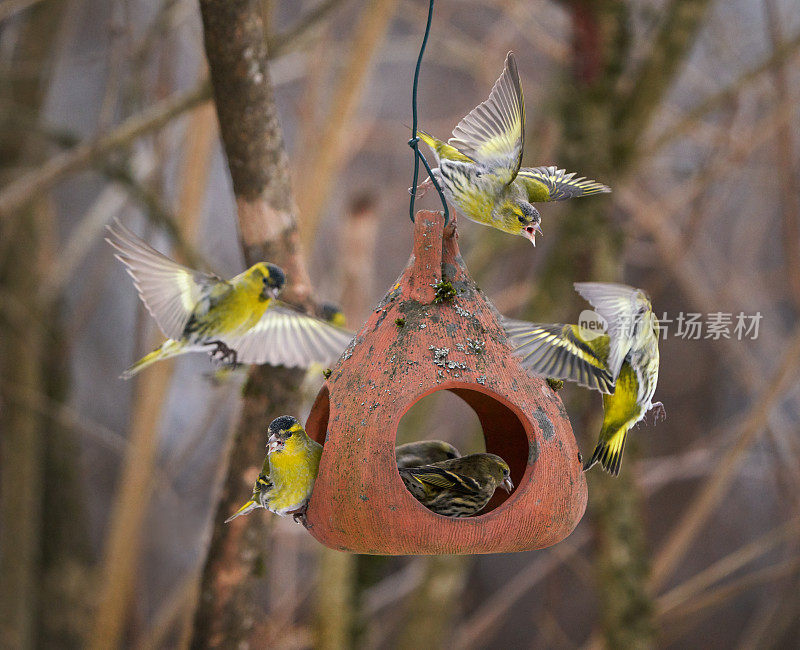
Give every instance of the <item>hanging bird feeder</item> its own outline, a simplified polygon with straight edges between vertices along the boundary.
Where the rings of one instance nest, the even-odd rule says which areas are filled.
[[[405,270],[365,323],[335,367],[317,397],[307,423],[307,433],[324,446],[319,472],[307,513],[307,528],[320,542],[334,549],[369,554],[409,554],[496,553],[538,549],[557,543],[571,533],[583,515],[587,500],[587,489],[576,444],[566,412],[558,395],[543,381],[525,373],[509,347],[496,310],[471,279],[459,252],[454,222],[445,227],[443,214],[420,210],[415,219],[413,253]],[[398,472],[394,451],[398,426],[403,415],[422,398],[438,390],[448,390],[463,399],[477,414],[484,432],[486,451],[501,456],[509,464],[516,489],[508,496],[499,489],[482,513],[468,518],[452,518],[432,513],[407,491]]]

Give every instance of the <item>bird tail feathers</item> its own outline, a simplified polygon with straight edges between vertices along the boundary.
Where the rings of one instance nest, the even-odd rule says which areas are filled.
[[[417,129],[417,137],[425,143],[434,153],[437,159],[437,165],[442,159],[473,163],[474,161],[454,146],[439,139],[422,130]]]
[[[447,146],[446,144],[433,136],[422,130],[418,129],[417,132],[417,137],[429,147],[437,158],[437,164],[442,155],[443,148]]]
[[[168,339],[160,347],[146,355],[126,369],[120,377],[123,379],[129,379],[145,368],[158,361],[178,355],[185,351],[185,346],[179,341]]]
[[[226,519],[224,523],[228,523],[233,520],[242,515],[248,514],[250,512],[255,509],[262,507],[260,504],[253,500],[249,500],[240,508],[233,515]]]
[[[591,459],[584,464],[584,471],[590,469],[594,464],[599,462],[604,470],[613,476],[617,476],[620,470],[621,460],[628,431],[628,427],[622,427],[609,436],[602,434],[598,442]]]

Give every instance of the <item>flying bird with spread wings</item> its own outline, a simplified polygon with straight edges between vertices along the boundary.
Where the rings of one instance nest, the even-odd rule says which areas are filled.
[[[228,281],[211,274],[190,269],[161,254],[118,222],[107,227],[111,236],[105,240],[117,250],[115,255],[125,266],[143,302],[167,339],[156,349],[129,367],[121,376],[126,379],[159,360],[194,351],[206,351],[232,363],[265,364],[305,368],[315,362],[331,364],[340,356],[353,337],[350,332],[303,313],[276,299],[285,283],[285,273],[275,264],[259,262]]]
[[[541,216],[532,203],[554,201],[611,192],[607,186],[551,166],[528,168],[521,166],[524,146],[525,117],[523,93],[513,52],[508,52],[504,70],[495,84],[488,99],[472,110],[453,130],[453,137],[446,143],[423,131],[418,131],[418,137],[432,149],[439,165],[432,170],[434,178],[442,189],[446,198],[468,219],[509,233],[526,237],[535,245],[536,232],[541,233]],[[419,186],[420,196],[433,184],[429,178]]]
[[[575,324],[541,324],[505,319],[504,326],[508,339],[525,368],[538,376],[572,381],[602,393],[604,415],[598,442],[592,456],[584,465],[585,470],[598,463],[613,476],[618,475],[627,434],[653,408],[656,418],[666,416],[662,402],[653,402],[659,374],[658,322],[647,294],[643,290],[623,284],[588,282],[574,284],[578,293],[590,303],[607,324],[607,332],[599,333]]]

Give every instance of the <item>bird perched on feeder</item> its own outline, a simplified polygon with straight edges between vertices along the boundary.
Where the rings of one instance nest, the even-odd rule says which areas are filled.
[[[268,428],[267,456],[262,467],[261,473],[255,482],[251,497],[239,510],[226,520],[226,523],[255,509],[264,508],[283,516],[291,514],[297,519],[302,517],[312,492],[317,475],[323,446],[309,438],[302,425],[293,416],[280,416],[272,421]]]
[[[395,451],[398,469],[413,467],[417,467],[451,459],[459,458],[461,454],[452,444],[439,440],[427,440],[403,444],[396,447]]]
[[[307,367],[313,362],[332,363],[353,338],[351,333],[298,311],[276,299],[285,283],[285,274],[277,265],[261,262],[229,280],[185,267],[158,252],[117,222],[114,227],[108,226],[111,237],[106,239],[117,251],[115,256],[125,265],[144,304],[168,339],[158,348],[129,367],[121,376],[127,379],[154,362],[191,351],[210,351],[211,355],[236,363],[283,365],[290,367]]]
[[[403,468],[399,470],[400,476],[409,492],[422,504],[437,514],[454,517],[468,517],[483,509],[499,486],[509,493],[514,489],[508,464],[496,454],[480,453],[418,467]]]
[[[603,334],[580,325],[538,324],[506,319],[504,325],[510,343],[514,346],[523,366],[539,376],[569,380],[603,393],[604,417],[598,443],[591,458],[584,464],[584,471],[597,463],[614,476],[618,474],[627,433],[651,408],[664,417],[664,406],[659,402],[652,402],[657,383],[659,369],[658,322],[648,297],[643,290],[625,285],[606,283],[574,283],[576,291],[590,303],[607,324],[607,332]]]
[[[509,233],[526,237],[535,245],[535,234],[540,231],[541,216],[532,203],[553,201],[610,192],[607,186],[552,167],[521,168],[524,144],[525,113],[522,89],[513,53],[509,52],[506,58],[504,71],[495,84],[488,99],[472,110],[453,130],[453,137],[446,143],[423,131],[418,131],[418,137],[433,150],[439,166],[431,171],[447,199],[468,219]],[[429,177],[420,187],[423,194],[432,184]]]

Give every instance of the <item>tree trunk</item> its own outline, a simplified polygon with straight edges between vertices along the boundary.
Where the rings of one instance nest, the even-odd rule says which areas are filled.
[[[266,259],[284,268],[288,280],[282,298],[306,309],[311,308],[309,280],[299,243],[286,154],[270,81],[263,17],[258,0],[200,0],[205,44],[223,142],[229,163],[238,212],[241,241],[248,265]],[[196,648],[217,647],[246,647],[269,644],[268,638],[253,639],[263,610],[254,594],[254,586],[261,581],[271,519],[260,512],[227,524],[222,523],[247,496],[263,459],[266,427],[273,417],[297,412],[300,405],[299,387],[305,372],[297,369],[254,367],[244,390],[242,415],[234,431],[221,496],[214,516],[211,540],[202,576],[191,645]]]

